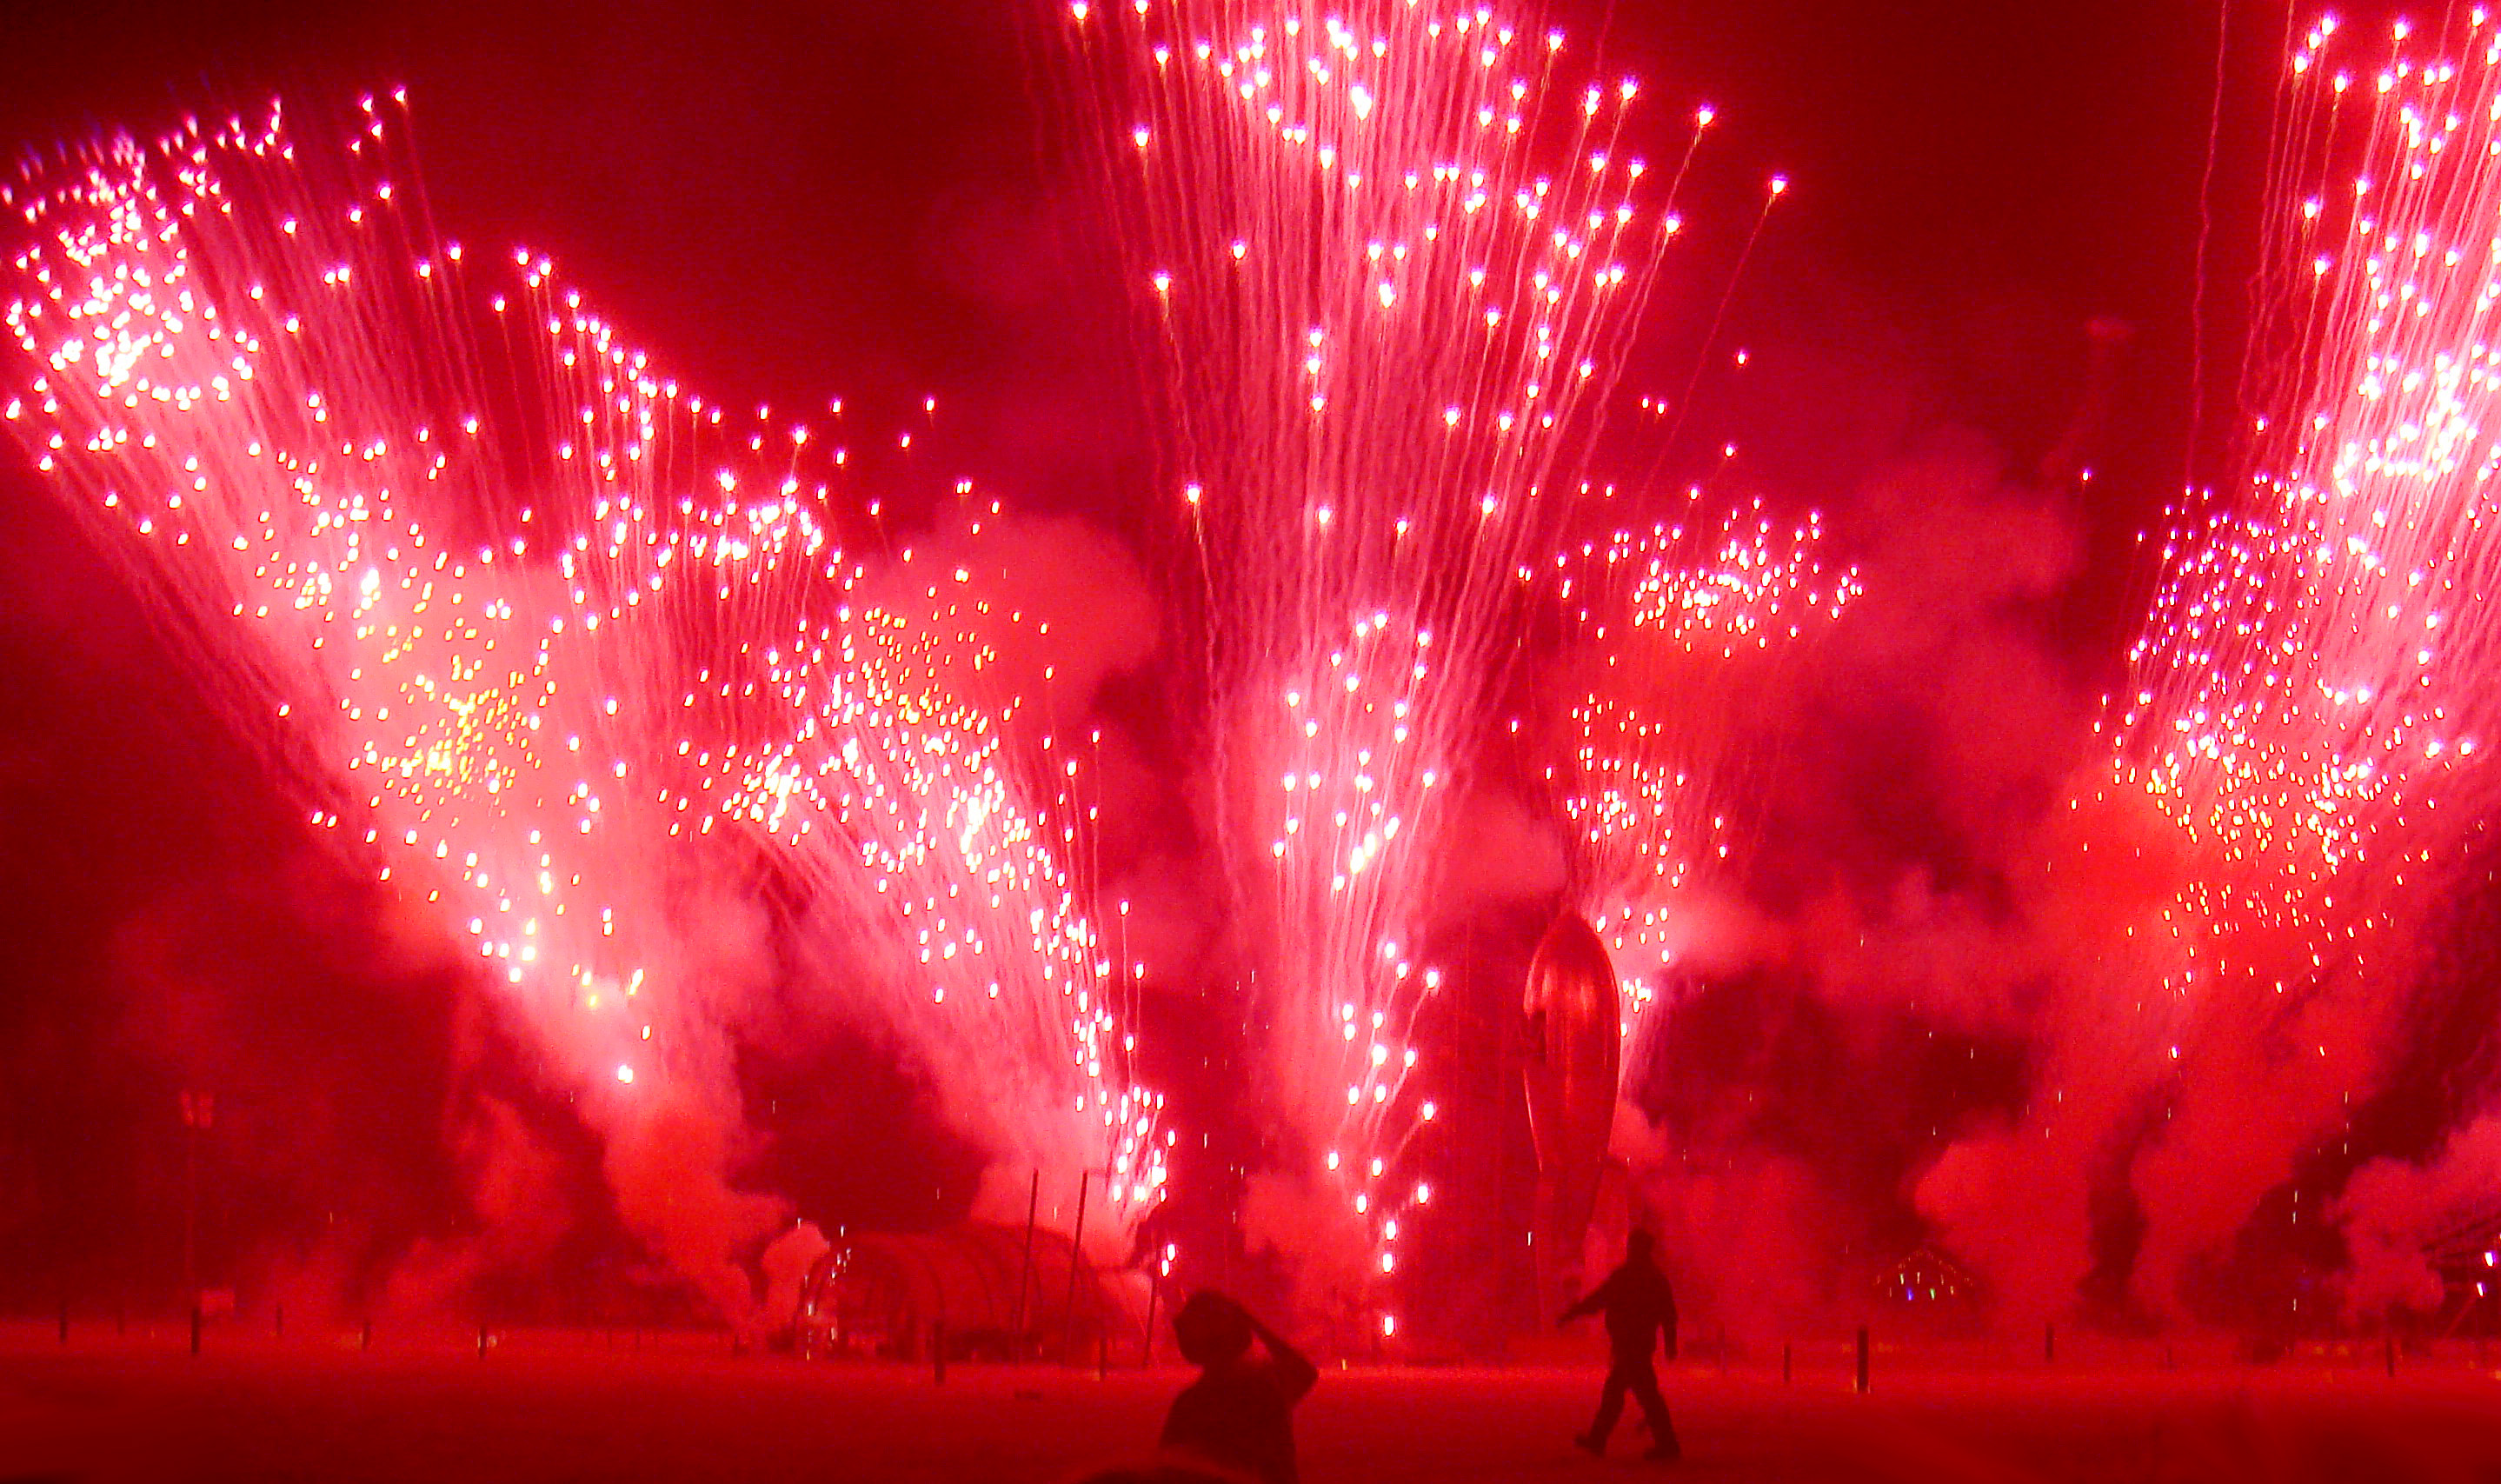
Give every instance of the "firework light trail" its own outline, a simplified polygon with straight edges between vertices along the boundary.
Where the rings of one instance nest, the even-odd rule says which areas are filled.
[[[2039,1137],[2097,1138],[2150,1094],[2161,1120],[2133,1175],[2149,1225],[2135,1271],[2139,1298],[2170,1312],[2188,1264],[2224,1247],[2268,1192],[2378,1088],[2422,978],[2414,930],[2453,885],[2495,799],[2484,753],[2496,733],[2494,582],[2501,566],[2501,510],[2494,507],[2495,311],[2501,304],[2501,46],[2480,11],[2460,20],[2451,59],[2425,59],[2403,25],[2383,70],[2347,72],[2332,20],[2310,31],[2294,57],[2273,177],[2272,274],[2262,285],[2267,322],[2255,343],[2253,473],[2238,497],[2196,503],[2163,547],[2163,578],[2107,726],[2117,745],[2115,784],[2096,791],[2095,808],[2150,804],[2165,825],[2135,853],[2166,886],[2110,953],[2090,1064],[2055,1068],[2056,1103],[2035,1106]]]
[[[320,826],[476,947],[604,1136],[621,1213],[735,1319],[751,1303],[734,1258],[777,1218],[774,1200],[732,1190],[739,1096],[730,1060],[743,989],[774,952],[731,930],[758,869],[805,883],[798,958],[949,1073],[943,1102],[1001,1161],[1106,1175],[1117,1213],[1153,1201],[1163,1177],[1153,1098],[1129,1085],[1117,982],[1069,880],[1076,816],[1048,823],[1068,775],[1018,767],[998,710],[963,699],[995,636],[1025,617],[990,614],[958,569],[930,580],[846,557],[835,535],[846,455],[806,431],[734,421],[659,375],[530,254],[469,254],[436,236],[404,168],[404,101],[367,102],[344,151],[298,144],[277,117],[76,152],[8,193],[25,247],[14,255],[7,425],[153,606],[218,701]]]
[[[1355,7],[1079,1],[1070,21],[1107,140],[1136,278],[1159,341],[1169,498],[1187,531],[1205,624],[1219,837],[1252,982],[1251,1027],[1270,1043],[1270,1096],[1300,1144],[1278,1173],[1308,1288],[1382,1313],[1403,1215],[1430,1196],[1410,1148],[1436,1111],[1416,1021],[1443,978],[1418,951],[1455,792],[1494,719],[1517,655],[1521,612],[1579,503],[1621,360],[1678,221],[1673,206],[1681,162],[1654,206],[1636,203],[1646,166],[1620,150],[1632,83],[1574,84],[1559,67],[1563,37],[1522,34],[1484,9],[1397,2]]]

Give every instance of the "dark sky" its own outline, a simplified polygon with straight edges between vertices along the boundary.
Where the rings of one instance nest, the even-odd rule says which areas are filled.
[[[839,395],[869,429],[895,423],[926,393],[940,397],[940,454],[1012,504],[1125,517],[1149,438],[1123,411],[1119,342],[1085,208],[1056,174],[1047,20],[1017,17],[1018,0],[905,0],[781,6],[662,3],[149,6],[103,2],[17,7],[0,49],[0,139],[24,152],[126,120],[150,128],[189,108],[408,85],[436,219],[468,243],[536,247],[659,361],[707,393],[811,417]],[[1692,207],[1704,271],[1670,283],[1635,378],[1677,379],[1696,361],[1739,224],[1774,171],[1793,183],[1733,294],[1674,474],[1727,436],[1746,447],[1745,478],[1786,505],[1845,509],[1875,470],[1943,438],[2022,478],[2073,421],[2084,394],[2086,321],[2110,316],[2135,328],[2092,458],[2101,478],[2072,508],[2087,564],[2052,626],[2081,673],[2106,672],[2144,577],[2130,551],[2187,469],[2192,286],[2218,34],[2212,5],[2138,0],[2074,5],[1677,0],[1556,17],[1647,88],[1664,156],[1693,103],[1719,111]],[[122,1130],[129,1105],[192,1074],[128,1043],[131,1015],[88,1001],[131,970],[132,920],[262,910],[311,991],[281,1019],[324,1045],[319,1003],[398,980],[352,950],[379,932],[353,899],[307,927],[289,891],[292,828],[170,669],[100,563],[36,500],[15,462],[0,485],[0,920],[13,946],[0,969],[0,1054],[54,1074],[0,1104],[38,1146],[71,1148],[71,1121]],[[2282,12],[2235,13],[2213,209],[2205,332],[2212,388],[2225,388],[2251,236],[2249,175],[2264,137]],[[58,1193],[60,1164],[20,1164],[0,1177]],[[374,1052],[410,1029],[388,1015],[357,1031]],[[250,956],[223,970],[242,983],[268,971]],[[421,1128],[399,1134],[412,1152],[444,1142]],[[1737,346],[1753,353],[1742,377],[1720,372]],[[421,1105],[425,1086],[374,1096]]]

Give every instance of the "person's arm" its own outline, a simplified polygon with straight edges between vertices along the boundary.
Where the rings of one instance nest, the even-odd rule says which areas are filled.
[[[1318,1378],[1318,1369],[1306,1357],[1282,1336],[1246,1310],[1244,1314],[1254,1335],[1260,1342],[1273,1363],[1275,1376],[1289,1405],[1298,1401],[1313,1389]]]
[[[1605,1307],[1619,1275],[1611,1273],[1609,1277],[1579,1300],[1565,1309],[1558,1319],[1558,1325],[1566,1325],[1575,1319],[1597,1312]]]

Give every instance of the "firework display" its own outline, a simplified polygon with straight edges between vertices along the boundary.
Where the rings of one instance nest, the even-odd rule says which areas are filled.
[[[1546,598],[1575,508],[1601,498],[1588,474],[1626,347],[1679,222],[1674,201],[1692,150],[1644,204],[1646,165],[1621,148],[1633,83],[1573,84],[1560,33],[1524,34],[1482,7],[1147,4],[1071,8],[1076,46],[1088,74],[1161,366],[1167,494],[1189,542],[1178,599],[1203,608],[1219,832],[1274,1092],[1315,1181],[1342,1209],[1344,1243],[1381,1272],[1394,1271],[1400,1217],[1427,1193],[1408,1160],[1415,1135],[1436,1113],[1415,1026],[1444,976],[1418,957],[1454,798],[1502,708],[1529,603]],[[1603,593],[1639,611],[1633,628],[1677,646],[1716,624],[1734,641],[1801,580],[1731,523],[1723,552],[1684,551],[1682,533],[1623,542],[1620,557],[1647,562],[1648,584]],[[1637,719],[1592,715],[1583,772],[1609,773],[1575,813],[1599,854],[1665,852],[1666,816],[1695,805],[1666,775],[1679,742]],[[1718,577],[1670,569],[1676,556],[1761,558],[1767,569]]]
[[[486,992],[627,1232],[750,1336],[762,1250],[826,1193],[912,1220],[1056,1221],[1140,1313],[1205,1274],[1360,1357],[1497,1340],[1571,1295],[1595,1245],[1643,1225],[1711,1311],[1784,1336],[1930,1249],[2003,1319],[2160,1322],[2344,1301],[2353,1230],[2394,1270],[2422,1211],[2352,1213],[2351,1190],[2395,1190],[2491,1107],[2484,942],[2501,435],[2501,23],[2469,10],[2438,32],[2298,29],[2273,129],[2230,487],[2188,494],[2140,545],[2122,668],[2097,559],[2171,495],[2091,479],[2124,325],[2087,317],[2084,411],[2037,460],[1896,393],[1827,408],[1858,364],[1812,244],[1771,304],[1730,313],[1783,180],[1716,181],[1708,106],[1657,121],[1580,40],[1470,0],[1052,0],[1061,111],[1083,186],[1070,229],[1117,256],[1146,416],[1076,407],[1069,384],[1000,391],[1005,477],[920,489],[832,403],[818,426],[732,411],[680,385],[531,251],[464,248],[431,219],[397,93],[318,122],[269,111],[54,151],[0,188],[0,428],[314,839]],[[928,354],[960,332],[1091,333],[1035,287],[1059,269],[982,205],[936,213]],[[1754,388],[1834,446],[1675,467],[1734,325],[1762,353]],[[2032,309],[1938,330],[1984,372]],[[1415,1292],[1482,1271],[1478,1311],[1415,1317]],[[776,1078],[850,1077],[784,1115]],[[884,1087],[926,1100],[829,1127]]]
[[[78,152],[15,186],[7,425],[154,607],[219,701],[319,825],[475,946],[597,1126],[619,1141],[674,1106],[735,1120],[733,981],[758,952],[807,962],[831,994],[971,1082],[950,1105],[1000,1161],[1102,1176],[1116,1212],[1152,1203],[1163,1174],[1154,1097],[1129,1082],[1119,985],[1064,865],[1078,839],[1061,768],[1024,768],[1003,737],[1014,708],[975,705],[971,673],[1017,616],[987,614],[955,571],[923,583],[905,560],[856,561],[838,533],[864,506],[831,439],[730,417],[659,374],[530,253],[472,254],[435,235],[399,154],[402,101],[366,102],[344,151],[299,139],[275,113]],[[723,910],[766,875],[803,887],[761,947],[728,948]],[[734,1230],[686,1265],[726,1265]]]
[[[2149,1232],[2149,1281],[2168,1283],[2184,1256],[2223,1241],[2305,1143],[2331,1130],[2379,1082],[2419,969],[2410,930],[2454,880],[2492,802],[2484,756],[2497,719],[2488,678],[2495,545],[2492,333],[2501,235],[2492,207],[2501,139],[2501,44],[2482,11],[2462,18],[2454,53],[2426,55],[2400,25],[2392,57],[2374,73],[2346,71],[2350,40],[2322,21],[2295,53],[2273,179],[2279,217],[2251,394],[2273,412],[2253,426],[2251,485],[2236,497],[2197,504],[2164,545],[2162,582],[2108,725],[2117,749],[2116,796],[2148,799],[2174,827],[2183,884],[2141,936],[2151,943],[2127,1037],[2156,1082],[2177,1089],[2164,1160],[2213,1167],[2204,1151],[2218,1137],[2249,1138],[2245,1088],[2268,1088],[2266,1158],[2238,1160],[2211,1200]]]

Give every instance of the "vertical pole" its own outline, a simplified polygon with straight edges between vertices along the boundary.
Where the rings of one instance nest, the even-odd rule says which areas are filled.
[[[1855,1389],[1858,1394],[1865,1395],[1870,1391],[1870,1342],[1868,1326],[1862,1325],[1857,1327],[1855,1338]]]
[[[1082,1171],[1072,1240],[1065,1300],[1066,1330],[1064,1340],[1064,1353],[1070,1361],[1076,1361],[1077,1354],[1075,1350],[1077,1316],[1075,1302],[1086,1211],[1086,1201],[1091,1170]]]
[[[363,1321],[360,1332],[360,1352],[369,1352],[372,1344],[373,1334],[373,1322],[369,1314]]]
[[[1784,1386],[1792,1382],[1792,1343],[1784,1340],[1782,1351],[1782,1379]]]
[[[1020,1348],[1026,1344],[1030,1332],[1027,1323],[1027,1299],[1032,1272],[1032,1262],[1037,1225],[1040,1172],[1038,1166],[1032,1172],[1029,1196],[1028,1220],[1019,1273],[1017,1296],[1014,1312],[1017,1340]]]
[[[943,1385],[946,1379],[946,1343],[945,1323],[943,1318],[934,1318],[930,1326],[930,1337],[933,1371],[933,1384]]]
[[[489,1341],[489,1330],[487,1324],[482,1320],[479,1326],[477,1335],[477,1353],[480,1358],[484,1358],[487,1352]]]
[[[198,1132],[191,1104],[191,1095],[185,1092],[183,1096],[183,1187],[184,1191],[183,1239],[183,1292],[194,1311],[195,1332],[199,1291],[196,1262],[197,1164],[196,1151]]]

